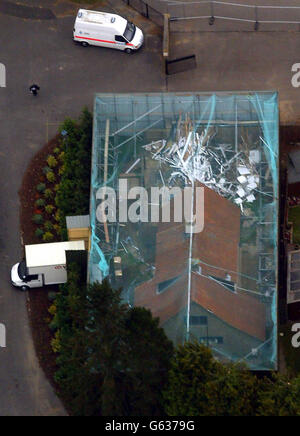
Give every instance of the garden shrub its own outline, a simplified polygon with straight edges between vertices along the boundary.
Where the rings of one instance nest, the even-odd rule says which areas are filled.
[[[58,235],[61,233],[61,228],[59,224],[54,224],[53,227]]]
[[[51,221],[47,220],[44,224],[44,227],[46,231],[49,231],[53,229],[53,225]]]
[[[55,208],[54,205],[50,204],[49,204],[45,206],[45,210],[48,214],[52,214]]]
[[[58,162],[57,163],[57,159],[52,155],[49,155],[47,159],[47,162],[50,168],[54,168],[56,167]]]
[[[44,230],[40,228],[37,228],[35,232],[35,236],[39,238],[41,238],[43,236],[44,232]]]
[[[43,236],[43,241],[46,242],[50,242],[54,239],[54,235],[49,231],[47,231]]]
[[[55,155],[59,155],[61,153],[61,149],[59,147],[55,147],[53,151],[53,152]]]
[[[39,224],[43,223],[43,216],[40,214],[35,214],[32,219],[34,223]]]
[[[60,340],[60,332],[58,329],[56,333],[55,331],[55,335],[51,342],[51,347],[54,353],[59,353],[61,349]]]
[[[48,181],[51,183],[54,183],[56,179],[56,177],[53,171],[49,171],[46,176]]]
[[[58,329],[55,334],[55,336],[51,341],[51,346],[54,353],[59,353],[61,349],[60,338],[60,332]]]
[[[39,183],[36,188],[39,193],[40,191],[40,193],[45,191],[46,187],[45,183]]]
[[[46,176],[48,172],[52,170],[51,169],[49,166],[45,166],[43,169],[43,172]]]
[[[58,159],[62,162],[63,162],[65,158],[65,152],[63,151],[59,154]]]
[[[50,314],[51,315],[54,317],[57,311],[57,308],[55,304],[53,304],[49,307],[48,311]]]
[[[44,194],[45,198],[49,199],[53,197],[54,195],[53,191],[51,189],[47,188],[44,192]]]
[[[65,130],[67,133],[63,140],[63,151],[59,156],[59,160],[63,160],[64,164],[64,168],[55,199],[55,203],[60,212],[60,217],[59,221],[62,231],[62,238],[67,237],[65,217],[69,215],[84,215],[89,213],[90,184],[91,162],[92,138],[92,129],[93,123],[92,114],[86,109],[84,109],[78,123],[70,119],[65,120],[60,130]]]
[[[57,222],[59,222],[61,218],[61,215],[59,210],[57,210],[54,217]]]
[[[45,200],[41,198],[40,198],[36,200],[35,205],[38,207],[43,207],[45,204]]]

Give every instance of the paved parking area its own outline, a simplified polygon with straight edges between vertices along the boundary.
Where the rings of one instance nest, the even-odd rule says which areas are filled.
[[[168,77],[168,90],[173,91],[236,91],[275,90],[279,91],[280,111],[280,120],[282,124],[291,124],[300,123],[300,88],[293,88],[291,81],[293,74],[291,70],[293,65],[300,62],[300,32],[204,32],[186,33],[177,32],[171,34],[171,59],[187,55],[196,54],[197,68],[193,70]]]
[[[245,90],[278,89],[280,93],[280,106],[281,122],[294,123],[300,120],[300,90],[291,86],[291,65],[300,61],[300,33],[244,33],[178,32],[172,35],[171,57],[176,57],[194,53],[197,57],[197,69],[166,78],[161,56],[161,33],[157,27],[140,17],[120,0],[107,0],[103,8],[116,11],[137,21],[146,33],[145,47],[138,53],[130,55],[112,50],[91,47],[86,49],[73,43],[72,36],[74,6],[65,1],[44,0],[45,7],[54,9],[57,19],[29,20],[0,13],[1,42],[0,53],[0,62],[7,66],[7,88],[0,88],[0,202],[1,212],[0,245],[0,322],[5,323],[7,328],[7,349],[0,349],[0,415],[63,415],[65,412],[39,367],[34,351],[27,316],[25,295],[17,292],[10,286],[9,275],[11,265],[19,260],[22,255],[19,226],[19,207],[18,192],[24,172],[31,158],[56,131],[58,126],[66,116],[77,117],[85,104],[91,109],[95,92],[131,92]],[[28,93],[28,86],[36,81],[41,87],[41,94],[35,99]],[[36,6],[39,2],[35,0],[21,0],[22,4]]]
[[[138,53],[131,55],[112,50],[91,47],[86,49],[73,43],[72,36],[74,17],[69,15],[53,20],[25,20],[7,15],[0,15],[1,34],[5,35],[0,48],[0,62],[5,64],[7,72],[7,88],[0,88],[0,202],[1,212],[0,245],[0,322],[5,324],[7,329],[7,349],[0,349],[0,415],[63,415],[65,412],[39,367],[33,347],[26,307],[26,296],[12,288],[10,284],[10,267],[22,257],[19,223],[19,205],[18,192],[24,172],[30,159],[57,130],[59,124],[68,116],[77,117],[84,105],[93,108],[93,97],[96,92],[137,92],[166,90],[160,55],[161,38],[152,28],[152,23],[146,23],[150,30],[147,34],[145,47]],[[28,86],[36,81],[41,87],[40,95],[35,99],[29,94]]]

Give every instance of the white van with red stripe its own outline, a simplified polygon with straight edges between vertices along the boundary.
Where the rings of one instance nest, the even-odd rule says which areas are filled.
[[[143,32],[132,23],[118,15],[81,9],[78,12],[75,22],[73,37],[74,41],[81,43],[85,47],[92,45],[118,49],[130,53],[135,50],[139,49],[142,45],[144,40]]]

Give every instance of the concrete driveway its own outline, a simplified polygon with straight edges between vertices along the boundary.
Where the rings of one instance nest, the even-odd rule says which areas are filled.
[[[49,20],[28,20],[0,14],[1,41],[0,54],[0,62],[6,65],[7,73],[7,88],[0,88],[0,198],[1,216],[0,239],[0,323],[6,324],[7,334],[7,349],[0,348],[0,416],[24,415],[45,416],[63,415],[66,413],[40,368],[34,351],[26,307],[26,295],[16,291],[10,284],[10,267],[22,257],[19,223],[19,205],[18,192],[24,172],[31,158],[56,131],[59,124],[68,116],[77,117],[85,104],[92,108],[94,93],[99,92],[135,92],[164,90],[165,83],[160,56],[160,38],[155,31],[147,35],[145,47],[138,53],[131,55],[108,49],[90,48],[86,49],[72,42],[73,17],[62,14],[62,18]],[[41,94],[35,99],[29,94],[28,86],[36,81],[41,87]]]

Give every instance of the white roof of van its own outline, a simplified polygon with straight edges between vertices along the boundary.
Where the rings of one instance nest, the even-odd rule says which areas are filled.
[[[80,9],[78,12],[77,16],[77,20],[79,21],[93,23],[118,26],[121,24],[121,26],[126,25],[127,21],[122,17],[118,15],[102,12]]]
[[[60,242],[40,244],[28,245],[25,246],[26,263],[27,267],[49,266],[54,265],[61,265],[66,264],[66,250],[85,250],[85,245],[84,241],[68,241],[66,242]]]

